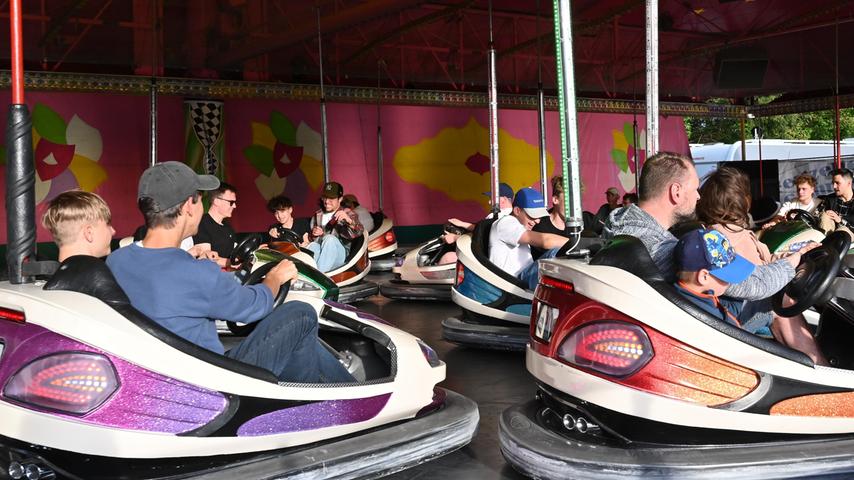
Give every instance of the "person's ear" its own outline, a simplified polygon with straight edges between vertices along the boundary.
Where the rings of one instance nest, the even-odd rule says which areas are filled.
[[[90,223],[85,223],[81,229],[81,232],[86,242],[92,243],[94,240],[94,226]]]
[[[669,185],[668,190],[669,195],[670,199],[673,203],[678,203],[682,195],[682,184],[675,182]]]
[[[189,216],[192,216],[193,207],[192,206],[197,202],[195,202],[193,197],[188,197],[182,205],[181,212],[181,214],[185,214]]]

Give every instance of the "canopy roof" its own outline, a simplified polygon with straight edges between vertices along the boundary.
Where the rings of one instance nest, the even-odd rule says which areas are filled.
[[[28,71],[105,73],[319,84],[317,11],[323,36],[324,78],[327,85],[376,86],[378,78],[384,88],[485,91],[487,80],[486,53],[489,40],[488,0],[450,0],[429,2],[408,0],[326,0],[297,2],[277,0],[44,0],[23,2],[25,67]],[[840,93],[854,92],[854,66],[847,47],[854,44],[854,2],[841,0],[659,0],[660,100],[699,102],[711,97],[741,98],[757,95],[784,93],[806,96],[829,96],[839,89]],[[576,0],[572,2],[576,77],[578,96],[641,99],[645,96],[645,2],[641,0]],[[499,93],[530,93],[537,89],[539,65],[546,91],[554,92],[555,72],[552,3],[541,0],[493,0],[494,41],[498,56]],[[0,56],[9,59],[8,35],[0,36]]]

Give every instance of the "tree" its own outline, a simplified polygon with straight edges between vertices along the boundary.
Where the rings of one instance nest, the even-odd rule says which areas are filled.
[[[802,140],[833,140],[835,136],[835,111],[819,111],[749,119],[745,123],[745,138],[753,138],[753,127],[760,127],[763,138]],[[741,140],[740,122],[736,119],[724,118],[687,117],[684,119],[689,143],[733,143]],[[840,138],[854,137],[854,109],[840,109]],[[776,96],[755,98],[756,104],[767,104],[777,98]],[[713,99],[710,103],[730,103],[728,99]]]

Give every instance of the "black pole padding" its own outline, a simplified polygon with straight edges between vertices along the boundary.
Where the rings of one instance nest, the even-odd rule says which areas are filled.
[[[11,284],[30,283],[33,279],[24,275],[24,264],[35,259],[36,232],[35,227],[35,173],[33,157],[32,124],[27,104],[11,104],[9,110],[6,137],[6,181],[7,247],[6,260]]]

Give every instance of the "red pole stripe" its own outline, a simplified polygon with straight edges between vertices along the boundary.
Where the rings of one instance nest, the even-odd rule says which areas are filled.
[[[10,0],[10,7],[11,58],[12,76],[12,104],[24,104],[24,95],[22,37],[22,27],[21,4],[21,0]]]

